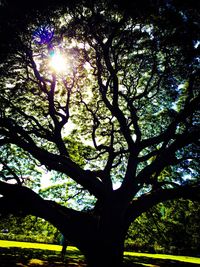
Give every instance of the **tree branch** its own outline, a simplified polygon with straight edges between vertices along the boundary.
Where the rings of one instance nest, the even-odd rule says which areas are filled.
[[[158,191],[148,193],[140,197],[133,200],[129,207],[127,211],[127,220],[131,223],[134,219],[142,214],[142,213],[147,211],[158,203],[170,200],[181,198],[189,199],[195,201],[200,201],[200,184],[198,183],[199,184],[181,186],[171,189],[162,189]]]
[[[143,182],[152,184],[151,183],[151,176],[155,173],[158,175],[165,167],[172,164],[173,166],[176,161],[175,154],[175,152],[185,146],[199,139],[200,135],[199,131],[198,130],[190,132],[186,132],[178,136],[177,137],[175,141],[168,147],[162,151],[160,153],[152,163],[146,167],[138,174],[137,179],[138,183],[143,183]]]
[[[187,117],[193,114],[198,107],[200,102],[200,95],[199,95],[193,99],[190,103],[187,103],[187,104],[183,110],[181,112],[177,113],[177,115],[173,122],[170,124],[164,132],[157,136],[141,141],[140,146],[140,148],[141,150],[149,146],[155,145],[167,140],[169,140],[174,137],[175,132],[177,127],[179,123],[185,121]]]
[[[72,242],[77,245],[80,249],[84,247],[88,242],[92,242],[93,239],[96,235],[97,225],[97,221],[95,217],[91,215],[86,213],[73,210],[60,205],[53,201],[45,200],[29,188],[22,186],[5,183],[0,181],[0,194],[4,196],[0,198],[0,214],[14,214],[22,216],[25,216],[30,214],[39,217],[43,218],[51,223],[61,231]]]
[[[12,176],[12,177],[8,179],[15,179],[18,184],[21,185],[22,185],[22,182],[17,174],[7,165],[4,161],[0,159],[0,163],[4,166],[4,168],[8,170],[8,171]]]
[[[13,144],[15,144],[23,149],[29,153],[40,162],[49,168],[66,174],[76,181],[78,183],[84,187],[89,190],[90,193],[97,197],[101,197],[105,193],[103,184],[99,180],[91,171],[83,170],[80,166],[75,163],[68,157],[61,155],[57,155],[49,152],[44,149],[37,146],[33,140],[27,133],[23,128],[18,125],[11,119],[0,119],[0,126],[7,128],[9,131],[7,134]]]

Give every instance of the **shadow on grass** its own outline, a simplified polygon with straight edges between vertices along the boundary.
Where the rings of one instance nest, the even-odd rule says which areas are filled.
[[[11,248],[0,248],[0,267],[32,267],[36,266],[45,267],[62,267],[66,266],[71,267],[86,267],[86,264],[84,260],[84,256],[78,251],[71,250],[67,250],[64,263],[61,259],[60,251],[53,251],[41,249],[21,248],[17,248],[13,247]],[[157,259],[146,257],[140,257],[130,256],[126,255],[124,259],[124,267],[142,267],[146,266],[153,267],[195,267],[200,266],[199,264],[195,264],[176,261],[175,260]]]
[[[195,264],[186,262],[182,262],[177,260],[165,259],[157,259],[148,257],[144,257],[140,256],[141,257],[129,256],[124,256],[125,263],[124,267],[142,267],[146,266],[153,267],[191,267],[196,267],[200,266],[199,264]]]
[[[84,261],[84,257],[81,255],[79,251],[67,251],[66,256],[64,262],[61,260],[61,257],[60,252],[40,249],[21,248],[17,248],[13,247],[11,248],[0,248],[0,266],[3,267],[11,267],[18,266],[25,267],[29,266],[58,267],[62,267],[66,266],[71,267],[85,267],[86,265]]]

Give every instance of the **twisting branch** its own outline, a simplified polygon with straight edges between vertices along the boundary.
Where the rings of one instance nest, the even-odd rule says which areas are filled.
[[[137,144],[140,143],[141,137],[142,137],[142,133],[138,123],[139,119],[137,113],[137,109],[134,107],[132,99],[129,99],[129,95],[128,97],[127,95],[122,93],[123,92],[119,92],[119,96],[120,95],[126,100],[127,106],[130,111],[131,120],[128,125],[129,127],[133,124],[136,136],[136,142]]]
[[[37,68],[36,64],[33,59],[33,54],[31,50],[27,49],[26,50],[27,56],[29,60],[35,76],[38,82],[38,84],[42,92],[45,92],[43,93],[48,94],[47,85],[46,87],[46,82],[45,78],[43,78],[40,74],[40,73]]]
[[[96,51],[96,58],[98,70],[97,71],[97,75],[100,93],[101,93],[102,99],[104,102],[107,108],[110,110],[111,114],[116,117],[119,123],[121,132],[126,140],[130,150],[134,150],[135,146],[135,145],[132,138],[129,127],[128,126],[127,121],[123,113],[120,109],[118,105],[116,104],[117,98],[116,96],[116,98],[112,105],[108,99],[106,94],[110,83],[110,80],[111,78],[108,79],[106,85],[104,85],[102,79],[102,75],[103,67],[101,63],[101,57],[98,51]],[[117,91],[116,87],[115,90],[115,94],[118,94]]]
[[[31,124],[32,128],[33,129],[26,131],[31,134],[33,134],[32,133],[41,138],[44,138],[49,141],[53,141],[53,137],[51,132],[48,129],[41,125],[41,123],[33,116],[26,113],[21,109],[16,106],[12,105],[14,104],[9,101],[9,100],[2,96],[1,97],[4,102],[5,103],[11,106],[13,110],[14,110],[23,117]]]

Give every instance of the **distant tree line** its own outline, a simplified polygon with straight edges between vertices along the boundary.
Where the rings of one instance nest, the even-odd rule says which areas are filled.
[[[24,218],[22,217],[16,217],[12,215],[8,216],[0,219],[0,239],[10,240],[21,241],[31,242],[52,243],[57,244],[60,242],[61,234],[55,227],[44,220],[31,215]]]

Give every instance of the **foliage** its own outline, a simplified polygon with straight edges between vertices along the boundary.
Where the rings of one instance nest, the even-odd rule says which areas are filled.
[[[0,228],[1,230],[0,235],[0,239],[31,242],[50,243],[59,244],[60,242],[61,235],[59,231],[49,223],[44,221],[43,219],[37,218],[33,216],[28,216],[24,218],[20,217],[15,217],[11,215],[10,216],[3,218],[1,218]]]
[[[66,206],[70,208],[75,208],[78,210],[90,210],[94,207],[95,201],[95,200],[90,194],[85,192],[85,190],[81,187],[76,185],[72,180],[68,178],[66,182],[62,182],[58,184],[52,185],[48,187],[40,189],[39,194],[46,199],[54,200],[61,204]]]
[[[152,252],[173,254],[188,255],[198,255],[200,245],[198,235],[199,230],[199,226],[200,206],[198,202],[194,202],[187,200],[180,199],[180,200],[169,201],[165,203],[157,205],[136,219],[134,223],[131,226],[129,230],[126,242],[126,247],[131,250],[146,252],[144,251]]]

